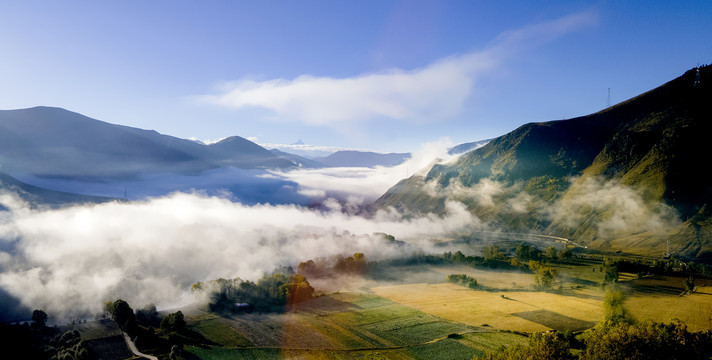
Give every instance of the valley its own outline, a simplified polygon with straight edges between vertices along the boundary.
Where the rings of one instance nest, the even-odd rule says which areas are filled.
[[[430,264],[398,265],[388,268],[389,280],[364,274],[353,276],[333,275],[312,280],[317,292],[312,299],[291,304],[276,312],[218,313],[210,311],[200,301],[182,309],[187,323],[185,330],[172,335],[156,330],[161,341],[181,345],[184,358],[216,359],[239,358],[321,359],[325,358],[348,359],[373,358],[428,359],[434,356],[443,359],[471,359],[495,353],[499,348],[526,344],[528,334],[552,331],[583,336],[604,321],[604,262],[584,257],[543,260],[557,270],[556,283],[549,289],[537,288],[535,274],[521,270],[495,270],[488,267],[447,264]],[[666,323],[679,319],[692,332],[709,330],[712,313],[712,275],[695,274],[695,290],[686,295],[683,285],[684,274],[677,270],[667,274],[638,275],[621,271],[617,283],[625,294],[624,309],[638,322],[652,321]],[[455,273],[464,274],[477,279],[478,287],[471,289],[445,281],[446,275]],[[84,339],[102,338],[100,327],[82,325],[65,325],[66,330],[78,329]],[[139,342],[140,351],[160,356],[168,346],[153,347],[160,342]],[[106,327],[106,341],[116,334],[115,328]],[[634,260],[619,256],[618,261]]]

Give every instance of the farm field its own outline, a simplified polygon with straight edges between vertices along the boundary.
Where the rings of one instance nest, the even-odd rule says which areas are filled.
[[[374,293],[399,303],[442,318],[463,323],[472,326],[489,326],[499,330],[507,330],[523,332],[532,332],[552,330],[581,330],[594,326],[602,316],[601,296],[569,296],[543,292],[518,290],[510,291],[492,291],[472,290],[453,284],[444,283],[442,284],[413,284],[379,287],[373,289]]]
[[[624,287],[627,297],[625,303],[626,308],[636,320],[643,320],[648,318],[660,322],[668,322],[675,319],[685,322],[690,331],[700,331],[712,329],[712,281],[708,280],[704,281],[697,280],[698,285],[693,294],[680,296],[683,291],[682,278],[667,276],[650,276],[640,279],[633,279],[621,283]]]
[[[562,291],[556,292],[533,291],[533,275],[524,273],[492,271],[472,268],[465,266],[433,266],[430,270],[446,274],[461,273],[476,278],[484,290],[472,290],[449,283],[422,283],[375,287],[371,290],[376,294],[404,305],[439,317],[473,326],[490,326],[496,329],[526,332],[557,330],[582,330],[593,326],[602,318],[602,300],[605,292],[598,286],[604,277],[599,268],[600,263],[591,261],[556,263]],[[659,322],[669,322],[675,318],[685,322],[691,331],[700,331],[712,329],[712,280],[697,280],[698,286],[693,294],[683,296],[682,278],[673,276],[648,276],[639,279],[635,274],[620,273],[619,282],[626,294],[625,307],[636,320],[650,319]]]
[[[492,329],[472,326],[443,319],[394,302],[372,294],[355,292],[341,292],[321,296],[313,300],[301,304],[291,312],[283,314],[244,314],[225,319],[208,313],[188,315],[189,328],[212,340],[218,345],[203,347],[193,346],[185,347],[189,352],[203,359],[246,358],[265,358],[362,359],[377,358],[428,359],[436,355],[442,359],[464,359],[496,350],[500,346],[526,342],[526,337],[517,334],[496,332]]]
[[[546,264],[556,267],[559,275],[555,289],[549,292],[534,290],[534,274],[520,271],[498,271],[453,264],[392,267],[387,280],[378,280],[353,276],[323,280],[324,284],[332,286],[313,299],[289,307],[285,313],[259,313],[220,315],[208,311],[200,304],[183,309],[188,323],[187,328],[179,337],[184,340],[187,358],[214,359],[380,359],[468,359],[496,351],[499,347],[526,343],[526,333],[554,330],[582,331],[593,327],[602,319],[604,290],[599,286],[602,276],[599,263],[592,261],[563,261]],[[678,319],[686,323],[690,332],[710,329],[712,325],[712,280],[697,279],[695,293],[683,296],[683,277],[652,275],[642,277],[629,273],[619,273],[619,284],[625,295],[624,306],[635,320],[651,319],[660,323]],[[95,354],[117,354],[116,360],[133,357],[121,341],[120,330],[113,322],[106,320],[66,326],[66,330],[78,329]],[[448,274],[464,274],[477,279],[480,289],[472,289],[445,282]]]

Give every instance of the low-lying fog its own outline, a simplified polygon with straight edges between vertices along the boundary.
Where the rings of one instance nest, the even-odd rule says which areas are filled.
[[[409,255],[415,250],[442,252],[444,248],[430,248],[432,238],[446,238],[456,233],[497,231],[496,227],[483,222],[458,201],[447,201],[444,216],[429,214],[418,217],[406,217],[392,209],[365,215],[353,210],[374,200],[399,180],[427,167],[437,156],[446,159],[447,143],[428,144],[406,163],[392,168],[348,168],[261,173],[260,178],[291,182],[294,186],[291,192],[323,205],[316,209],[277,201],[274,205],[243,202],[227,189],[210,192],[189,190],[130,202],[117,202],[52,209],[31,207],[10,192],[0,194],[0,223],[0,321],[6,321],[28,316],[27,310],[43,309],[56,319],[69,319],[98,313],[104,301],[122,298],[137,308],[152,302],[163,308],[190,301],[189,289],[192,283],[224,277],[254,280],[282,265],[296,266],[299,262],[342,254],[365,253],[368,261]],[[498,193],[514,192],[505,210],[516,214],[527,208],[539,208],[542,218],[557,219],[574,228],[587,220],[576,214],[582,206],[600,212],[608,211],[613,215],[596,225],[600,237],[624,231],[644,231],[679,224],[675,211],[666,205],[644,200],[637,192],[613,181],[587,180],[551,207],[510,186],[484,179],[469,189],[454,183],[442,189],[430,183],[424,185],[424,190],[488,205]],[[385,240],[381,233],[388,233],[407,243],[405,247]]]
[[[406,175],[406,170],[422,168],[435,157],[446,154],[446,143],[428,145],[405,164],[391,168],[361,169],[357,168],[312,170],[260,174],[261,178],[286,180],[298,185],[293,192],[324,204],[317,210],[290,204],[244,204],[227,189],[211,193],[198,191],[173,193],[165,196],[141,200],[69,207],[60,209],[34,209],[9,192],[0,195],[0,204],[8,211],[0,211],[0,287],[5,320],[12,319],[13,298],[29,309],[40,308],[57,317],[71,318],[98,312],[103,301],[122,298],[137,306],[153,303],[166,307],[184,300],[191,283],[223,277],[238,277],[254,280],[281,265],[295,265],[302,261],[339,254],[367,253],[370,259],[394,257],[406,249],[386,242],[380,233],[388,233],[416,245],[423,240],[478,225],[478,220],[458,202],[448,203],[446,217],[431,216],[406,219],[396,211],[380,211],[369,217],[351,215],[342,207],[357,206],[373,200]],[[328,196],[339,196],[339,202]]]

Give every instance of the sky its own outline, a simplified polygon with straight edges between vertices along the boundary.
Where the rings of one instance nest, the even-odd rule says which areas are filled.
[[[424,143],[446,139],[455,144],[500,136],[528,122],[555,120],[589,114],[607,107],[609,87],[612,105],[660,85],[698,65],[712,63],[712,2],[706,1],[301,1],[26,1],[0,1],[0,110],[54,105],[107,122],[155,130],[164,134],[207,141],[238,135],[263,144],[291,144],[299,140],[312,145],[390,152],[413,151]]]

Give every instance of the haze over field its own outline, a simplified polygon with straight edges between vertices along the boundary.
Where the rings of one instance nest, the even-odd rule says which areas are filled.
[[[336,201],[326,202],[324,211],[311,210],[291,205],[263,205],[247,206],[222,198],[180,193],[165,197],[131,203],[110,203],[72,207],[56,210],[32,209],[9,194],[2,194],[0,204],[8,210],[0,212],[0,234],[2,250],[0,254],[0,286],[28,307],[40,307],[58,316],[92,315],[99,311],[102,300],[121,298],[139,304],[153,302],[163,307],[191,299],[186,297],[191,283],[222,277],[238,277],[254,280],[281,265],[296,266],[299,262],[314,258],[362,252],[374,260],[392,258],[414,251],[419,244],[428,246],[427,239],[479,227],[477,218],[465,210],[462,204],[453,202],[444,217],[427,216],[407,219],[393,210],[380,211],[370,218],[344,214]],[[386,241],[383,232],[412,243],[414,247],[400,247]]]
[[[489,355],[502,345],[526,342],[519,330],[534,333],[529,342],[560,341],[566,358],[586,358],[610,326],[657,327],[641,320],[667,321],[682,317],[695,331],[707,329],[712,299],[712,184],[704,174],[712,127],[712,46],[712,3],[702,0],[679,3],[546,1],[538,3],[397,1],[247,3],[143,2],[29,1],[0,5],[0,293],[0,337],[11,334],[28,342],[16,345],[39,358],[63,358],[109,344],[128,354],[127,343],[160,358],[223,358],[276,356],[440,358],[455,359]],[[687,337],[686,330],[676,332],[691,352],[712,349],[710,332]],[[113,319],[75,327],[72,321],[103,315]],[[81,334],[44,326],[46,318]],[[33,317],[33,326],[10,324]]]

